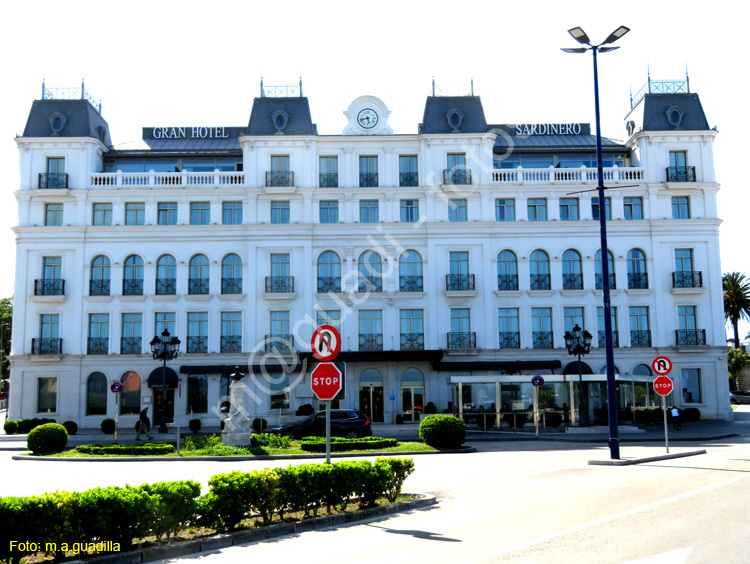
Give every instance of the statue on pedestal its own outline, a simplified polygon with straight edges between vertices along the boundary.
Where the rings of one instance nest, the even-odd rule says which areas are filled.
[[[240,372],[239,366],[235,366],[234,372],[231,376],[230,393],[230,410],[229,415],[224,421],[224,427],[222,439],[222,443],[229,446],[249,446],[251,443],[251,436],[250,421],[247,411],[244,406],[245,394],[245,385],[241,382],[244,375]]]

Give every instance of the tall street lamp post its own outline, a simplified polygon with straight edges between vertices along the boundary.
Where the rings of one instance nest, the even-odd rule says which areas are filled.
[[[181,342],[179,338],[175,336],[170,339],[170,332],[166,329],[161,333],[161,337],[155,336],[150,343],[153,359],[163,361],[162,398],[160,409],[160,422],[159,433],[168,433],[165,408],[166,400],[166,364],[168,360],[173,360],[178,356],[179,348]]]
[[[579,387],[576,399],[579,415],[579,426],[586,426],[588,422],[588,402],[583,388],[582,379],[582,371],[581,356],[589,353],[591,348],[592,336],[588,331],[582,331],[579,325],[577,324],[573,327],[572,332],[566,332],[564,336],[565,344],[570,355],[577,355],[578,359],[579,383]]]
[[[598,82],[597,54],[611,51],[619,48],[610,45],[626,34],[630,29],[624,26],[620,26],[613,32],[599,45],[592,45],[586,33],[578,26],[567,31],[575,40],[586,47],[568,48],[563,48],[563,52],[579,54],[590,50],[593,55],[595,111],[596,132],[598,195],[601,243],[603,304],[607,379],[607,387],[610,455],[612,459],[620,459],[617,411],[617,401],[614,368],[613,338],[611,320],[609,273],[606,225],[606,203],[604,193],[602,147],[601,139]]]

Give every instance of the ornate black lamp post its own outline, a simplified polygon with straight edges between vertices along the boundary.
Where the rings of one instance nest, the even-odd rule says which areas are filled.
[[[162,399],[160,409],[160,422],[159,433],[167,433],[166,416],[165,408],[166,400],[166,361],[175,359],[178,355],[181,341],[177,336],[170,338],[170,332],[166,329],[162,332],[161,337],[155,336],[150,343],[152,354],[154,360],[163,360]]]
[[[580,54],[590,50],[593,55],[594,87],[596,132],[599,212],[602,265],[602,273],[603,307],[605,331],[605,342],[608,398],[609,431],[610,435],[609,442],[611,459],[619,459],[619,437],[617,415],[617,399],[614,369],[613,337],[612,333],[608,258],[606,224],[606,202],[604,193],[602,147],[600,125],[597,54],[611,51],[620,48],[609,46],[630,31],[626,26],[620,26],[613,32],[599,45],[592,45],[588,36],[580,27],[573,28],[568,31],[575,40],[586,47],[568,48],[563,48],[563,52]]]
[[[579,387],[577,397],[577,401],[579,413],[579,426],[586,426],[588,421],[588,402],[583,390],[581,356],[589,353],[591,348],[592,336],[588,331],[582,331],[580,327],[577,323],[573,328],[572,332],[566,332],[564,338],[566,347],[570,355],[577,355],[578,359],[579,381]]]

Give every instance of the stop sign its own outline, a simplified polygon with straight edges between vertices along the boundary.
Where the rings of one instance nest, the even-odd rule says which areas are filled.
[[[336,365],[332,363],[325,362],[317,365],[313,370],[311,375],[312,381],[312,390],[319,400],[333,400],[341,390],[343,382],[342,377],[342,373]]]
[[[653,385],[654,389],[656,393],[662,396],[666,396],[670,394],[673,390],[673,382],[669,377],[665,376],[659,376],[654,380]]]

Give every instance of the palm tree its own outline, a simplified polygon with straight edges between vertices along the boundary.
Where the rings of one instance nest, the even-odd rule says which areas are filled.
[[[750,319],[750,282],[745,277],[745,275],[738,272],[725,273],[723,279],[724,301],[724,308],[725,320],[729,320],[732,325],[734,333],[734,348],[740,348],[738,323],[742,319]]]

